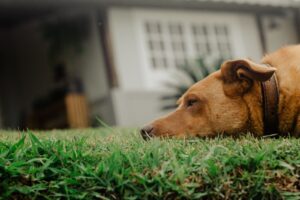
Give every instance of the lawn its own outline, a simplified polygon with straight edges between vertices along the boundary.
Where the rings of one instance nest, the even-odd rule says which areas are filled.
[[[0,199],[201,199],[300,199],[300,139],[290,138],[274,139],[270,138],[258,139],[248,135],[239,139],[225,138],[184,140],[167,139],[163,140],[155,139],[146,142],[142,140],[135,130],[109,129],[89,129],[85,130],[54,131],[48,132],[0,132]]]

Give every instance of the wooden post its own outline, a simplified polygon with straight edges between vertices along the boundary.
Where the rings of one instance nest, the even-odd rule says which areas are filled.
[[[65,101],[67,113],[68,123],[70,128],[85,128],[89,126],[89,122],[88,107],[86,97],[83,95],[81,94],[71,93],[67,95],[66,94]]]

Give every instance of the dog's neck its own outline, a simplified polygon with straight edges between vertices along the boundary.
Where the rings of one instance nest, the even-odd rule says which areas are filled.
[[[261,82],[261,89],[262,101],[263,119],[264,135],[268,135],[277,134],[279,133],[279,128],[278,130],[279,124],[278,116],[279,96],[279,92],[277,79],[276,74],[275,72],[272,77],[268,80],[264,82]],[[270,67],[270,65],[266,65],[266,67]]]
[[[260,82],[254,82],[254,83],[250,91],[243,96],[243,99],[247,107],[249,115],[245,126],[243,129],[258,136],[262,136],[264,135],[264,131],[263,110],[263,103],[261,87]]]
[[[286,135],[291,134],[295,136],[300,136],[300,101],[296,97],[300,95],[300,91],[297,86],[286,84],[283,87],[280,80],[286,77],[282,75],[284,69],[280,69],[276,72],[278,84],[277,82],[278,91],[280,91],[278,101],[278,109],[277,113],[278,121],[278,128],[277,133],[282,136]],[[248,107],[249,112],[249,116],[246,130],[259,136],[263,136],[265,134],[264,129],[264,124],[263,97],[262,90],[260,82],[255,82],[250,92],[246,95],[243,98],[246,103]],[[272,66],[277,68],[276,65],[270,65]]]
[[[286,136],[290,134],[294,136],[300,137],[300,100],[299,102],[300,96],[300,89],[297,81],[299,73],[297,70],[288,70],[287,66],[285,69],[284,69],[281,64],[277,69],[278,87],[280,91],[278,111],[279,125],[279,134]],[[294,76],[290,75],[291,71],[296,72]],[[288,72],[288,74],[284,73]]]
[[[252,89],[247,94],[243,96],[243,98],[248,108],[249,118],[248,116],[248,121],[244,130],[248,131],[259,136],[278,134],[279,133],[278,124],[278,115],[279,95],[279,91],[275,73],[271,78],[271,79],[265,82],[254,82]]]

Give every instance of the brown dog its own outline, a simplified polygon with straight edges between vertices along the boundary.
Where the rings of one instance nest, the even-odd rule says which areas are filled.
[[[215,136],[219,134],[234,135],[249,132],[261,137],[264,133],[264,121],[263,100],[261,87],[261,82],[267,81],[276,72],[279,94],[277,115],[279,123],[273,125],[278,127],[278,134],[283,135],[289,134],[296,136],[300,136],[300,45],[286,47],[268,55],[263,58],[261,64],[255,63],[247,59],[233,60],[224,62],[219,70],[190,87],[178,101],[178,108],[173,112],[166,116],[156,120],[142,129],[141,133],[144,138],[155,136],[163,137],[168,136],[182,137],[199,136]],[[267,68],[266,64],[272,66]]]

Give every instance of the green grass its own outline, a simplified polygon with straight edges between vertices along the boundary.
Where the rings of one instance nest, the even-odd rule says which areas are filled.
[[[0,132],[0,199],[201,199],[300,199],[300,139],[291,138],[269,139],[259,139],[247,136],[238,139],[226,138],[181,140],[170,139],[166,140],[154,139],[146,142],[133,130],[91,129],[75,131],[58,131],[34,133]]]

